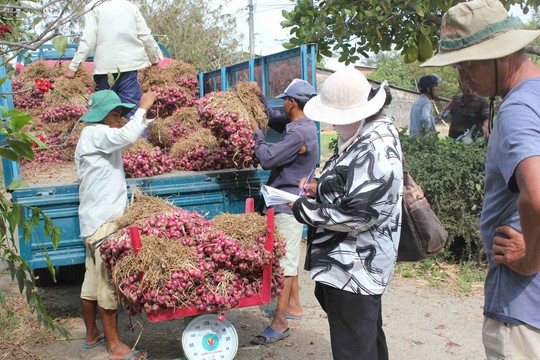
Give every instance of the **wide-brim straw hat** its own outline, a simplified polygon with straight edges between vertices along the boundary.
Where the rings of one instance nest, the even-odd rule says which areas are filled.
[[[377,113],[383,107],[386,100],[386,93],[384,89],[386,82],[381,85],[378,91],[371,100],[368,100],[372,87],[362,73],[355,69],[347,68],[337,71],[329,76],[323,85],[319,94],[308,101],[304,108],[304,113],[309,119],[320,122],[336,125],[345,125],[357,122]]]
[[[123,103],[117,94],[111,90],[102,90],[91,94],[88,103],[89,111],[81,119],[82,121],[95,123],[96,122],[101,122],[114,108],[120,107],[121,111],[121,116],[127,115],[132,108],[136,106],[136,104],[127,103]]]
[[[443,16],[441,30],[441,36],[438,53],[420,66],[427,67],[444,66],[466,61],[497,59],[514,53],[520,50],[540,36],[540,30],[522,30],[522,22],[518,19],[510,16],[502,4],[497,0],[475,0],[461,3],[449,9]]]

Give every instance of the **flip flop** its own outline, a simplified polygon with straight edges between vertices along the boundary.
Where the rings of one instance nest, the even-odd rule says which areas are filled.
[[[101,335],[94,343],[90,344],[86,343],[86,342],[82,345],[84,349],[92,349],[98,346],[104,342],[105,342],[106,339],[105,335]]]
[[[290,334],[290,329],[286,329],[284,333],[280,333],[268,325],[264,330],[253,339],[251,341],[252,344],[259,345],[267,345],[283,339],[289,336]],[[264,338],[264,341],[257,340],[258,337]]]
[[[262,311],[262,315],[265,317],[270,318],[274,318],[275,315],[277,310],[275,309],[265,309],[263,310]],[[297,316],[287,313],[286,312],[286,317],[287,319],[296,320],[301,320],[302,318],[302,316]]]
[[[146,354],[142,353],[140,349],[137,349],[133,352],[127,357],[121,360],[129,360],[134,358],[134,357],[139,355],[139,354],[143,355],[141,359],[140,357],[140,360],[146,359],[147,358]],[[108,360],[111,360],[110,356],[109,358],[108,356]]]

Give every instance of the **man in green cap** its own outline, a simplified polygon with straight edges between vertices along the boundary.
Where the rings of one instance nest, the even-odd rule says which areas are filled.
[[[483,339],[487,359],[539,359],[540,349],[540,230],[540,113],[540,69],[528,58],[523,49],[540,36],[540,30],[523,30],[519,20],[509,16],[502,3],[497,0],[475,0],[455,5],[443,16],[439,52],[422,66],[440,66],[453,65],[458,69],[461,82],[479,95],[490,97],[490,118],[493,127],[489,139],[486,162],[485,197],[481,218],[480,229],[489,262],[489,268],[485,283]],[[496,95],[503,98],[496,121],[493,125],[493,102]]]
[[[117,316],[118,300],[115,288],[110,283],[110,271],[103,265],[99,248],[103,241],[117,230],[114,221],[122,216],[127,206],[127,191],[121,151],[136,142],[151,121],[146,119],[146,113],[154,103],[155,93],[145,93],[141,98],[138,109],[127,124],[124,117],[136,104],[123,103],[113,90],[101,90],[90,95],[88,113],[81,119],[87,123],[80,136],[75,153],[75,162],[79,185],[79,209],[80,235],[84,240],[86,248],[86,270],[81,292],[83,315],[86,328],[86,340],[82,347],[89,349],[96,347],[106,340],[109,348],[109,359],[141,359],[146,356],[137,349],[133,350],[119,339]],[[104,333],[100,332],[96,323],[96,313],[98,309],[102,320]]]

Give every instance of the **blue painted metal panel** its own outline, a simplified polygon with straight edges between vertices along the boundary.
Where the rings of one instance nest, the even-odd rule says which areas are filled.
[[[221,213],[243,213],[245,204],[245,198],[254,197],[256,202],[256,208],[261,209],[263,205],[260,193],[260,185],[268,180],[269,171],[254,170],[223,170],[212,172],[170,174],[148,178],[128,179],[128,197],[131,197],[133,191],[137,188],[146,193],[166,199],[175,205],[188,210],[194,210],[207,217],[211,218]],[[42,268],[47,266],[43,248],[47,249],[54,266],[60,266],[84,263],[84,245],[79,236],[80,232],[78,217],[78,184],[66,185],[30,187],[16,190],[12,194],[13,200],[28,206],[35,206],[40,208],[53,222],[60,229],[61,241],[57,249],[53,251],[51,242],[45,238],[42,224],[34,232],[27,243],[20,241],[21,256],[27,260],[32,268]]]

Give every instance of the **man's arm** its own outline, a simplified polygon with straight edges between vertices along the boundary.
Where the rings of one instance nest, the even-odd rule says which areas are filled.
[[[440,120],[443,118],[442,115],[443,114],[447,111],[449,111],[450,114],[452,112],[455,106],[459,101],[459,96],[458,94],[454,94],[451,101],[446,106],[437,117],[438,120]]]
[[[490,133],[489,124],[489,118],[486,118],[482,123],[482,131],[485,137],[488,138],[489,138]]]
[[[523,275],[534,275],[540,271],[540,223],[538,219],[540,219],[540,156],[533,156],[522,161],[518,166],[515,173],[516,181],[520,192],[519,201],[519,211],[522,234],[508,226],[498,228],[497,231],[506,235],[509,239],[497,237],[494,242],[493,251],[495,263],[506,265],[515,271]]]
[[[525,241],[526,249],[525,257],[522,262],[523,269],[522,274],[532,275],[540,271],[540,169],[540,156],[533,156],[522,161],[518,166],[516,170],[516,180],[520,191],[519,204],[520,221]]]
[[[426,103],[422,108],[422,110],[420,116],[421,131],[431,131],[432,129],[432,124],[434,125],[433,115],[433,111],[432,107],[430,103]]]
[[[76,72],[80,66],[89,56],[91,52],[95,50],[97,38],[97,20],[95,10],[87,12],[85,16],[85,26],[77,51],[72,60],[68,68],[65,72],[65,77],[74,77]]]
[[[135,14],[137,30],[137,34],[138,38],[142,41],[145,47],[145,50],[149,59],[152,64],[156,64],[163,59],[163,55],[159,46],[153,37],[150,30],[147,25],[142,15],[139,10],[135,6]]]

